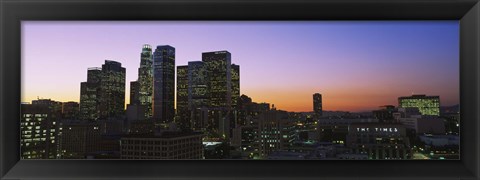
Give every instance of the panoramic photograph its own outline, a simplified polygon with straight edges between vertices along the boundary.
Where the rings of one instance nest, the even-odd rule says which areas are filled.
[[[21,85],[20,158],[25,159],[75,159],[234,160],[460,160],[460,113],[459,21],[438,21],[21,21]]]

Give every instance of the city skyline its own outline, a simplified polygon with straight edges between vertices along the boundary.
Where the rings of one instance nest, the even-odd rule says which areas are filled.
[[[129,102],[130,81],[136,81],[142,44],[149,44],[153,47],[160,45],[172,45],[176,50],[175,67],[185,65],[190,61],[200,61],[203,52],[226,50],[232,53],[232,60],[236,63],[242,64],[241,82],[242,86],[240,94],[246,94],[257,102],[267,102],[273,104],[279,109],[290,111],[312,111],[311,95],[316,92],[323,94],[323,110],[366,111],[388,104],[397,105],[397,97],[419,94],[439,95],[442,106],[459,104],[459,86],[458,21],[420,22],[402,22],[254,22],[111,22],[107,23],[81,22],[22,22],[22,102],[29,102],[38,98],[49,98],[59,101],[79,101],[80,83],[86,79],[86,68],[95,67],[106,59],[119,61],[126,69],[125,102]],[[153,32],[166,35],[165,40],[152,40]],[[216,36],[200,36],[208,32]],[[50,42],[49,46],[42,46],[41,42]],[[74,32],[78,32],[77,37],[70,36]],[[258,42],[258,36],[266,41]],[[342,54],[336,51],[349,50]],[[315,42],[326,39],[331,41]],[[124,36],[134,32],[132,36]],[[247,45],[264,48],[254,48]]]

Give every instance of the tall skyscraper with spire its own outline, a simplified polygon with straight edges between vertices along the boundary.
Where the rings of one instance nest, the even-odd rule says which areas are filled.
[[[175,113],[174,105],[175,91],[175,48],[166,44],[161,46],[157,46],[153,55],[153,118],[157,124],[164,124],[168,123],[173,122]]]
[[[144,44],[142,50],[141,55],[140,66],[138,70],[138,100],[140,104],[141,105],[145,106],[145,117],[148,118],[152,117],[152,111],[153,105],[152,107],[153,89],[153,68],[152,49],[150,45],[146,44]]]

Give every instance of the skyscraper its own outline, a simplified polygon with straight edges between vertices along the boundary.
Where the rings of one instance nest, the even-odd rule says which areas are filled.
[[[102,65],[102,75],[100,83],[100,117],[103,118],[114,117],[119,116],[124,114],[125,106],[125,85],[126,69],[118,62],[110,60],[105,60],[105,64]]]
[[[231,102],[232,93],[231,84],[231,54],[227,51],[217,51],[213,52],[206,52],[202,53],[202,59],[206,73],[207,81],[207,94],[209,110],[207,124],[207,130],[212,137],[220,137],[225,139],[229,139],[231,127],[230,127],[232,103]]]
[[[321,117],[323,113],[322,104],[322,95],[320,93],[317,93],[313,94],[313,108],[314,114],[317,118]]]
[[[230,110],[231,106],[231,99],[232,95],[231,84],[231,54],[227,51],[216,51],[214,52],[208,52],[202,53],[202,60],[205,66],[207,77],[207,95],[209,99],[209,103],[210,107],[217,108],[222,108]]]
[[[413,107],[418,109],[422,115],[430,115],[439,116],[440,114],[440,100],[439,96],[435,96],[417,95],[411,95],[413,96],[403,97],[399,97],[398,100],[400,109],[401,108],[409,108]]]
[[[205,126],[206,126],[205,122],[206,120],[205,115],[208,114],[207,105],[208,107],[207,88],[207,81],[206,72],[204,67],[204,63],[201,61],[192,61],[188,63],[188,105],[190,112],[190,120],[192,125],[192,129],[197,130],[204,130]]]
[[[100,118],[104,119],[111,117],[119,116],[124,114],[125,107],[125,75],[126,71],[119,62],[109,60],[105,60],[105,64],[100,68],[89,68],[87,75],[87,82],[81,82],[80,111],[81,118],[85,120],[96,120]]]
[[[147,44],[145,44],[142,49],[141,56],[140,66],[138,70],[138,80],[139,89],[138,94],[139,92],[139,97],[138,97],[140,105],[143,105],[145,109],[145,117],[148,118],[152,117],[152,108],[153,80],[153,69],[152,50],[151,46]]]
[[[175,110],[174,108],[175,78],[175,48],[168,45],[158,46],[153,54],[153,113],[153,117],[156,123],[168,123],[173,122]]]
[[[188,66],[177,66],[177,94],[176,103],[177,107],[176,109],[177,119],[177,123],[181,129],[188,129],[191,127],[189,119],[190,119],[190,114],[188,106]]]
[[[240,96],[240,66],[235,64],[232,64],[231,67],[231,84],[232,94],[231,96],[233,109],[234,108],[237,106],[238,99]]]
[[[100,111],[99,107],[100,103],[100,83],[102,75],[102,72],[101,68],[96,67],[94,68],[88,68],[87,73],[87,81],[81,83],[80,102],[80,118],[84,120],[94,120],[98,119],[100,115]]]

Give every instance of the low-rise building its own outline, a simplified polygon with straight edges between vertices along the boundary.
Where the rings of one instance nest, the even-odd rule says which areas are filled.
[[[349,126],[346,146],[351,149],[351,154],[367,154],[369,159],[411,159],[411,149],[408,137],[407,136],[405,128],[402,124],[384,123],[354,123]]]
[[[166,131],[166,132],[151,134],[136,134],[128,135],[122,138],[121,139],[121,144],[120,148],[121,159],[203,159],[203,150],[202,139],[203,135],[202,133],[178,131]]]

